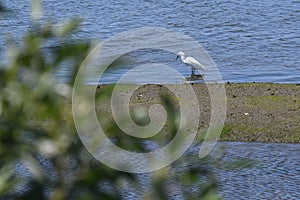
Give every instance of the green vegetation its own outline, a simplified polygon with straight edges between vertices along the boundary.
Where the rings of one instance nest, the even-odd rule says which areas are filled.
[[[300,109],[300,92],[298,84],[286,84],[264,83],[240,83],[238,84],[226,84],[227,99],[228,101],[227,108],[227,116],[221,140],[225,141],[266,142],[275,142],[300,143],[300,125],[299,123],[300,117],[299,113]]]
[[[8,52],[10,56],[9,62],[0,68],[0,199],[40,199],[62,200],[69,199],[121,199],[122,191],[121,185],[127,182],[133,188],[139,188],[135,175],[114,170],[105,166],[93,158],[87,151],[81,142],[76,132],[71,112],[71,89],[79,66],[91,48],[91,44],[72,40],[68,37],[78,25],[78,21],[71,20],[60,26],[49,23],[44,25],[34,24],[33,28],[24,38],[23,44],[19,46],[13,46],[13,40],[9,42]],[[151,175],[151,189],[144,194],[144,199],[167,199],[171,192],[170,180],[173,188],[185,187],[185,194],[187,199],[219,199],[216,190],[216,181],[213,175],[207,168],[203,168],[197,159],[198,166],[186,168],[180,173],[175,173],[173,168],[187,163],[183,160],[179,161],[172,165]],[[134,144],[120,134],[119,129],[112,123],[107,129],[115,138],[120,146],[129,146],[137,151],[146,150],[141,143]],[[55,78],[55,71],[67,62],[70,66],[71,71],[69,75],[70,83],[58,83]],[[196,183],[205,176],[206,183],[197,186],[198,190],[192,193],[187,190]],[[106,98],[111,88],[96,95],[100,103],[102,98]],[[44,48],[49,41],[56,41],[58,45],[54,48]],[[164,99],[166,107],[173,113],[169,99]],[[100,189],[106,186],[110,189]],[[169,120],[175,120],[172,116]],[[23,172],[19,167],[23,166]]]
[[[224,124],[224,126],[221,133],[221,136],[225,136],[229,134],[231,131],[232,133],[232,127],[227,124]]]
[[[271,109],[275,107],[273,106],[280,107],[281,104],[286,102],[290,102],[291,103],[287,106],[293,107],[296,104],[300,105],[300,97],[292,97],[292,98],[288,96],[269,95],[264,95],[266,96],[261,96],[249,97],[248,102],[249,105],[259,106],[263,108],[270,109]],[[288,109],[287,107],[286,109]]]

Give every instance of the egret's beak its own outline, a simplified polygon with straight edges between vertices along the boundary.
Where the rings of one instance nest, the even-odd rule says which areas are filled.
[[[177,55],[176,60],[179,58],[179,55]]]

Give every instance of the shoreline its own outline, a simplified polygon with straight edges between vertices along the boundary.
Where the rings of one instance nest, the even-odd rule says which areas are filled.
[[[227,116],[221,139],[224,141],[236,141],[236,140],[248,142],[249,141],[255,142],[296,143],[300,143],[300,85],[298,84],[257,83],[252,83],[230,84],[225,84],[228,102],[227,109]],[[244,114],[248,112],[248,116]]]
[[[227,99],[227,110],[225,122],[220,139],[220,141],[239,142],[256,142],[291,143],[300,143],[300,84],[268,83],[228,83],[224,83]],[[141,85],[134,93],[130,100],[130,109],[139,107],[148,108],[152,105],[157,103],[161,103],[161,94],[167,94],[173,96],[168,89],[162,85],[158,84]],[[198,99],[201,116],[199,120],[199,132],[204,130],[208,127],[210,116],[210,99],[206,84],[190,84],[194,90]],[[108,121],[113,120],[110,108],[110,101],[105,97],[106,101],[96,102],[96,110],[99,120],[103,116],[108,116]],[[97,89],[97,94],[101,94],[104,88],[108,88],[112,89],[114,85],[109,83],[108,85],[99,85]],[[179,88],[185,85],[178,85]]]

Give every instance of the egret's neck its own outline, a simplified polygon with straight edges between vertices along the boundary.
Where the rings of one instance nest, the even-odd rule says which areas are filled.
[[[180,56],[182,61],[185,62],[185,57],[186,56],[182,55]]]

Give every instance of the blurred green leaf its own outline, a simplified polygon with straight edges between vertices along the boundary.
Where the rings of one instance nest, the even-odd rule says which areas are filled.
[[[40,24],[36,21],[33,22],[32,28],[25,36],[21,45],[15,47],[13,39],[9,41],[9,64],[0,68],[0,199],[51,199],[55,200],[74,199],[121,199],[122,193],[119,186],[123,179],[137,188],[139,183],[135,174],[131,174],[114,170],[103,165],[92,157],[81,142],[77,134],[72,117],[70,93],[78,70],[82,62],[88,54],[93,45],[88,41],[74,41],[69,37],[80,24],[79,18],[74,20],[67,20],[58,25],[51,22]],[[199,175],[205,175],[209,180],[209,184],[203,186],[202,193],[195,194],[196,198],[214,199],[216,195],[216,185],[214,177],[206,168],[190,168],[180,174],[170,173],[179,165],[173,165],[152,174],[151,183],[152,190],[145,195],[145,199],[168,199],[168,184],[172,181],[179,185],[187,185],[198,182]],[[116,124],[107,120],[106,129],[116,144],[134,151],[143,152],[147,149],[142,141],[125,136]],[[176,100],[162,95],[162,102],[168,113],[168,123],[169,135],[163,136],[169,140],[177,133],[177,119],[179,112]],[[71,70],[69,74],[70,82],[66,83],[56,83],[55,74],[57,69],[67,63]],[[110,97],[113,85],[105,88],[96,94],[96,99],[104,100]],[[20,176],[21,171],[14,171],[16,163],[21,163],[22,169],[31,176]],[[112,184],[111,190],[100,190],[102,182],[108,182]],[[121,65],[124,61],[120,60],[112,65],[111,70]],[[22,185],[24,191],[19,193],[15,185]]]

